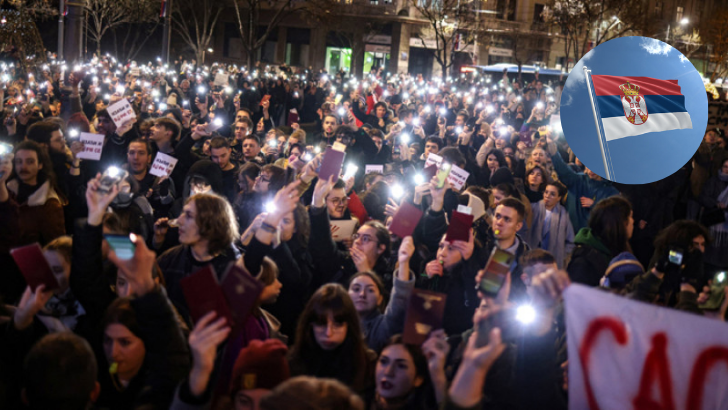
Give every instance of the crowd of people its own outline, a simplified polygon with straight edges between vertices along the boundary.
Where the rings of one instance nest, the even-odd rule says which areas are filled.
[[[3,104],[0,161],[0,408],[109,409],[565,409],[568,404],[567,359],[562,292],[574,282],[637,300],[725,320],[727,305],[700,307],[717,292],[714,281],[728,268],[728,139],[719,128],[708,130],[693,160],[665,180],[638,186],[614,184],[588,169],[570,150],[558,123],[558,104],[565,79],[468,74],[433,79],[376,69],[362,77],[280,66],[200,65],[193,61],[139,65],[104,56],[73,67],[57,60],[30,72],[15,64],[4,64],[0,92]],[[184,280],[209,266],[219,282],[235,267],[253,277],[262,289],[244,316],[234,322],[210,308],[198,317]],[[423,344],[407,343],[403,337],[411,296],[421,290],[447,295],[441,327],[427,331]],[[58,261],[57,288],[30,287],[10,251],[37,242],[48,259]],[[498,292],[485,292],[481,285],[490,255],[497,249],[514,255],[514,261]],[[423,212],[411,236],[399,237],[390,230],[405,205]],[[428,172],[434,158],[468,173],[463,187]],[[447,233],[456,212],[473,215],[466,239],[450,240]],[[334,150],[345,152],[344,166],[330,178],[317,178],[327,155]],[[89,133],[104,136],[100,160],[87,159],[81,136]],[[177,159],[175,167],[161,176],[151,168],[160,153]],[[509,313],[526,305],[536,312],[531,324],[514,321]],[[135,112],[131,119],[119,120],[112,109],[126,98]],[[354,221],[355,230],[341,238],[332,234],[332,222]],[[113,238],[129,238],[134,253],[122,255]]]

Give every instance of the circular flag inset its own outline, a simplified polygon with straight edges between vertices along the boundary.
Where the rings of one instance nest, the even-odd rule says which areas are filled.
[[[643,37],[622,37],[601,44],[586,54],[574,67],[568,77],[561,98],[561,123],[566,140],[580,161],[598,175],[615,182],[630,184],[650,183],[671,175],[690,160],[699,147],[706,129],[708,114],[706,93],[700,74],[686,57],[670,45],[655,39]]]

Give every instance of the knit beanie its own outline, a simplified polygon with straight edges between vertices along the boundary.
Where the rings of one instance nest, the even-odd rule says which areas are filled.
[[[256,340],[251,341],[249,345],[240,351],[233,368],[230,389],[231,395],[240,390],[250,390],[259,388],[271,390],[291,377],[289,367],[286,357],[288,349],[284,343],[277,339],[269,339],[264,341]]]
[[[611,260],[604,277],[600,280],[603,287],[614,289],[620,289],[624,287],[635,278],[635,277],[644,273],[644,268],[634,255],[628,252],[622,252]]]

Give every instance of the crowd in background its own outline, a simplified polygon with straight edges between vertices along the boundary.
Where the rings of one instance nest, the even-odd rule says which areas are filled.
[[[107,55],[77,66],[55,60],[31,72],[8,62],[1,64],[0,99],[3,103],[0,161],[0,408],[64,409],[197,408],[230,409],[461,409],[567,408],[568,397],[562,291],[574,282],[630,298],[725,320],[726,302],[716,308],[700,308],[717,292],[714,281],[728,268],[728,139],[720,129],[709,129],[693,159],[668,178],[645,185],[619,185],[603,179],[575,158],[560,129],[558,102],[566,77],[468,74],[432,79],[375,69],[361,77],[279,66],[200,65],[180,59],[172,64],[120,62]],[[210,265],[220,281],[232,264],[251,274],[263,288],[246,319],[234,324],[212,312],[195,318],[183,285],[184,279]],[[410,296],[419,289],[447,295],[441,329],[432,329],[422,345],[407,344],[402,339]],[[9,250],[38,242],[63,268],[56,273],[57,290],[30,289]],[[517,257],[504,284],[494,296],[478,290],[487,260],[495,248]],[[428,160],[436,157],[469,173],[461,189],[425,173]],[[411,236],[399,237],[389,231],[400,208],[407,205],[424,212]],[[461,205],[474,216],[467,240],[447,240],[446,231]],[[340,178],[318,179],[322,163],[332,146],[346,151]],[[83,132],[105,136],[100,161],[80,159]],[[494,320],[525,304],[534,308],[536,319],[526,327]],[[130,236],[136,251],[124,260],[108,242],[108,235]],[[173,171],[160,177],[150,172],[158,152],[178,159]],[[108,107],[127,98],[136,116],[117,124]],[[351,237],[333,238],[331,222],[355,220]],[[104,176],[121,176],[113,186],[104,186]],[[671,259],[674,251],[683,256],[680,264]]]

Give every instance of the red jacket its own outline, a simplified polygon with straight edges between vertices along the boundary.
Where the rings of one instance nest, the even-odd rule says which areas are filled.
[[[43,246],[57,237],[65,235],[65,222],[61,199],[51,186],[49,181],[46,181],[31,195],[25,203],[19,204],[19,232],[17,232],[17,245],[20,246],[38,242]],[[18,191],[19,183],[17,179],[13,179],[6,184],[11,194],[11,200],[15,200]]]

